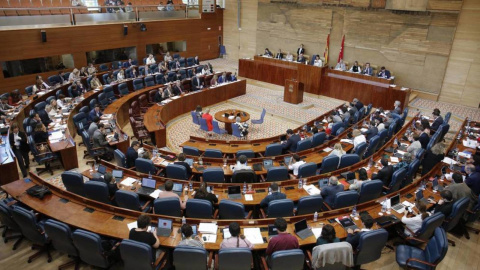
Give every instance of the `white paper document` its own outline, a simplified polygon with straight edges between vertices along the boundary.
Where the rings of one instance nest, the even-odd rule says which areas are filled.
[[[477,144],[475,140],[463,140],[463,146],[470,148],[476,149]]]
[[[127,226],[129,230],[136,228],[138,228],[137,221],[133,221],[135,222],[128,223]],[[151,231],[151,226],[148,226],[148,231]]]
[[[312,231],[315,236],[315,238],[319,239],[317,238],[321,235],[322,229],[323,228],[312,228]]]
[[[244,234],[247,239],[253,244],[262,244],[264,243],[263,240],[261,233],[260,228],[244,228]]]
[[[451,164],[456,165],[457,163],[456,161],[448,157],[443,157],[445,158],[441,161],[447,164]]]
[[[319,189],[312,184],[308,185],[304,185],[303,187],[306,192],[310,195],[316,195],[320,194],[320,189]]]
[[[391,156],[393,157],[390,157],[391,162],[394,163],[398,163],[399,162],[399,158],[395,157]]]
[[[323,149],[324,152],[328,152],[327,153],[332,151],[333,149],[329,147],[327,147]]]
[[[57,132],[53,132],[49,137],[50,140],[61,139],[63,137],[63,133],[60,131],[55,131]]]
[[[149,195],[150,196],[153,198],[156,198],[154,199],[158,198],[159,195],[162,191],[159,189],[156,190]]]
[[[353,140],[347,139],[341,139],[340,142],[345,142],[346,143],[353,144]]]
[[[253,201],[253,197],[252,194],[245,194],[245,200],[248,201]]]
[[[122,184],[120,185],[128,186],[132,186],[137,180],[133,178],[129,177],[128,177],[120,183]]]
[[[203,234],[203,233],[208,234],[215,234],[217,233],[218,225],[214,223],[200,223],[199,226],[198,231]]]
[[[202,234],[203,241],[206,243],[216,243],[217,235],[215,234]]]

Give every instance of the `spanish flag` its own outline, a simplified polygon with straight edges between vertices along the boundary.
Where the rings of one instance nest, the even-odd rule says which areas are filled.
[[[324,57],[325,61],[324,65],[327,65],[328,61],[329,51],[329,35],[328,33],[326,45],[324,52]]]

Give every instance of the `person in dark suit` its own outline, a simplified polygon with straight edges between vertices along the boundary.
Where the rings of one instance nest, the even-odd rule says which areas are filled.
[[[260,203],[260,207],[264,209],[267,209],[270,202],[276,200],[282,199],[286,199],[286,195],[280,192],[279,193],[279,188],[278,184],[274,182],[270,185],[271,193],[272,194],[267,195]]]
[[[301,138],[298,134],[294,134],[293,130],[289,129],[287,131],[287,136],[288,138],[286,142],[284,143],[283,144],[283,151],[285,152],[289,151],[293,153],[296,152],[297,147],[297,143],[301,140]]]
[[[192,79],[192,82],[193,90],[197,91],[202,89],[204,84],[201,80],[200,76],[202,75],[199,74],[198,73],[194,79]]]
[[[132,141],[131,145],[127,150],[126,154],[126,158],[127,168],[130,168],[135,167],[135,161],[138,157],[138,150],[140,147],[140,142],[136,141]]]
[[[195,56],[194,60],[194,64],[197,65],[199,65],[199,60],[198,56]]]
[[[306,59],[303,54],[304,53],[300,54],[299,53],[297,60],[297,62],[301,63],[305,63]]]
[[[280,48],[278,51],[278,52],[275,57],[277,59],[283,59],[283,54]]]
[[[184,90],[183,85],[182,85],[180,80],[177,80],[175,84],[176,85],[173,85],[172,89],[173,93],[175,96],[179,96],[179,95],[183,94]]]
[[[18,125],[14,122],[11,127],[11,130],[9,135],[9,139],[10,145],[16,157],[24,178],[27,177],[28,170],[29,164],[29,146],[27,142],[27,138],[25,133],[20,131]]]
[[[419,129],[417,130],[421,131],[420,136],[419,134],[419,139],[418,139],[421,144],[422,148],[425,149],[426,149],[427,146],[430,140],[430,139],[429,135],[425,132],[425,129],[421,126],[417,128]]]
[[[269,50],[267,47],[264,52],[263,56],[272,57],[273,57],[273,54]]]
[[[474,165],[473,164],[469,164],[465,167],[465,171],[467,175],[465,182],[472,192],[472,196],[473,194],[475,198],[475,200],[479,198],[478,197],[480,193],[480,172],[477,172]]]
[[[334,204],[335,196],[338,193],[344,191],[344,186],[338,182],[338,178],[334,176],[331,176],[329,180],[329,185],[321,189],[321,195],[326,203],[331,206]]]
[[[391,111],[394,113],[400,115],[402,114],[402,111],[400,105],[401,107],[401,102],[397,100],[397,101],[394,102],[394,109]]]
[[[223,71],[222,75],[218,78],[218,83],[221,84],[219,83],[224,83],[229,81],[227,76],[225,71],[224,73]]]
[[[362,74],[372,76],[373,74],[373,70],[371,66],[370,67],[370,63],[367,62],[365,65],[365,67],[362,72]]]
[[[196,192],[194,196],[195,199],[201,199],[209,201],[212,203],[212,208],[217,202],[218,204],[218,198],[213,194],[207,191],[207,184],[206,182],[202,182]]]
[[[352,248],[355,252],[357,248],[360,240],[361,235],[365,232],[370,231],[374,224],[374,220],[370,217],[366,217],[362,222],[365,228],[352,230],[353,229],[347,229],[347,235],[346,242],[350,243],[352,247]]]
[[[431,130],[431,134],[435,133],[443,122],[444,122],[442,117],[440,114],[440,110],[437,108],[435,108],[433,112],[434,121],[431,125],[430,130]]]
[[[178,156],[178,161],[177,161],[173,163],[179,165],[184,166],[187,172],[187,176],[189,179],[192,174],[192,170],[190,166],[186,161],[185,163],[186,157],[184,153],[180,153]]]
[[[305,52],[304,45],[302,44],[300,44],[300,46],[297,50],[297,55],[304,54]]]
[[[440,192],[441,198],[437,203],[436,201],[432,199],[428,199],[429,203],[433,204],[434,205],[429,208],[429,210],[433,210],[433,213],[437,213],[440,212],[444,214],[446,218],[450,215],[453,209],[453,203],[454,203],[453,199],[453,195],[451,191],[447,189],[445,189]]]
[[[368,122],[367,124],[368,128],[366,132],[364,134],[366,138],[367,141],[370,141],[371,138],[378,134],[378,128],[374,126],[371,122]]]
[[[388,157],[382,157],[381,162],[382,166],[383,166],[381,170],[378,171],[378,173],[373,175],[372,178],[373,179],[378,179],[382,181],[383,182],[383,186],[388,187],[391,181],[391,180],[393,173],[393,167],[392,165],[388,165]]]
[[[100,109],[100,105],[96,104],[94,108],[95,109],[92,109],[89,113],[88,117],[89,121],[94,121],[92,120],[96,117],[100,118],[103,114]]]
[[[47,110],[42,110],[38,111],[38,114],[40,118],[42,123],[46,126],[48,126],[51,122],[52,124],[52,121],[49,116],[47,112],[45,111]]]
[[[356,106],[355,107],[358,111],[364,107],[364,104],[356,98],[354,98],[352,102],[352,106]]]
[[[47,133],[46,128],[42,123],[38,123],[35,128],[33,134],[33,138],[36,144],[37,143],[47,143],[48,141],[48,131]]]
[[[162,101],[163,99],[163,88],[159,87],[161,88],[158,88],[158,91],[155,93],[154,100],[157,104],[158,103]]]
[[[383,66],[382,65],[381,69],[378,74],[378,77],[389,79],[391,76],[391,74],[389,70],[385,70],[387,69]]]
[[[111,160],[111,159],[113,155],[113,149],[110,147],[105,135],[105,127],[103,123],[99,123],[101,124],[98,124],[98,129],[94,132],[93,139],[93,148],[99,148],[103,147],[105,149],[103,152],[103,158],[108,159],[106,160]]]
[[[39,123],[42,123],[41,119],[38,113],[35,113],[31,118],[29,122],[29,124],[32,128],[32,131],[34,131]]]

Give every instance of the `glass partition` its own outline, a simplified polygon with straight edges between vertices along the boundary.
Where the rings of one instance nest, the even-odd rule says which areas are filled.
[[[74,68],[74,63],[72,54],[66,54],[64,55],[52,56],[46,57],[29,59],[8,61],[2,62],[3,76],[7,78],[25,75],[40,73],[58,70],[69,69]]]
[[[105,50],[91,51],[86,53],[87,61],[89,63],[99,64],[112,62],[115,61],[125,61],[129,59],[137,59],[136,47],[124,47],[126,48],[121,48],[109,49]]]
[[[167,51],[171,53],[181,52],[186,51],[186,41],[173,41],[169,42],[165,42],[161,43],[150,44],[146,46],[146,50],[147,54],[162,55],[164,55]]]

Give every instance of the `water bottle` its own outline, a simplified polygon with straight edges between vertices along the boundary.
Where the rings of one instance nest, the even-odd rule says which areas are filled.
[[[303,185],[303,180],[300,175],[298,182],[298,189],[302,189]]]
[[[452,170],[454,170],[453,161],[451,161],[450,164],[450,170],[454,171]]]
[[[199,157],[198,161],[199,165],[203,165],[203,161],[202,157]]]
[[[397,137],[395,137],[394,144],[395,145],[399,146],[398,145],[398,141]]]
[[[243,193],[246,194],[247,188],[246,182],[244,182],[243,189]]]
[[[314,222],[317,222],[318,217],[318,213],[317,210],[314,214],[313,219]]]
[[[182,218],[182,225],[185,224],[186,224],[186,219],[184,215]]]
[[[150,170],[149,173],[148,178],[151,179],[152,177]]]
[[[382,204],[381,212],[384,213],[386,212],[386,207],[387,209],[386,204],[387,206],[386,198],[385,198]]]
[[[193,186],[191,180],[189,183],[189,191],[193,191]]]
[[[357,215],[357,210],[356,206],[357,205],[353,206],[352,213],[352,217],[356,217]]]

